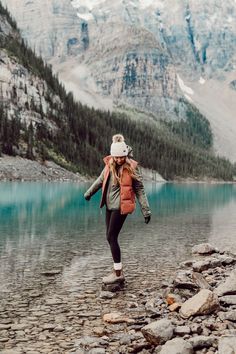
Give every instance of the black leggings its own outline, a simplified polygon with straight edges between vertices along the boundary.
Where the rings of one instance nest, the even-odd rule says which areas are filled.
[[[118,242],[118,236],[125,220],[127,216],[127,214],[120,214],[120,210],[106,210],[106,227],[107,231],[106,234],[108,243],[109,243],[114,263],[120,263],[121,261],[121,255],[120,248]]]

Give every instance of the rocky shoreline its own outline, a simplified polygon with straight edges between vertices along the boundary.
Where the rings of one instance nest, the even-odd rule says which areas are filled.
[[[85,182],[90,179],[78,173],[74,173],[63,168],[52,161],[45,161],[43,164],[35,160],[31,160],[17,156],[13,156],[3,155],[0,159],[0,180],[7,181],[72,181]]]
[[[32,274],[32,278],[25,273],[24,287],[20,283],[17,289],[5,290],[1,295],[0,324],[0,353],[5,354],[61,354],[101,354],[105,353],[116,354],[123,353],[198,354],[231,354],[236,352],[236,255],[226,251],[220,251],[208,244],[203,244],[193,247],[193,259],[186,261],[181,264],[172,278],[162,282],[161,286],[146,287],[146,281],[153,278],[155,274],[137,274],[136,281],[127,274],[128,285],[123,287],[113,286],[103,289],[97,282],[85,280],[76,288],[72,289],[63,283],[62,278],[67,278],[59,264],[57,268],[51,267],[49,263],[43,269],[37,268]],[[60,262],[70,264],[72,260],[65,260]],[[82,274],[76,273],[76,277],[83,278]],[[84,291],[82,284],[86,284]]]

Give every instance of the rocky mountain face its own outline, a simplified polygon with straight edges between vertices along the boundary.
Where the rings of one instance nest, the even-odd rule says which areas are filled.
[[[110,108],[121,105],[132,106],[160,117],[175,119],[186,118],[186,107],[182,99],[186,99],[196,106],[210,121],[214,136],[214,149],[218,153],[236,162],[236,145],[234,137],[236,133],[236,125],[234,114],[236,107],[236,97],[234,72],[236,65],[236,27],[235,23],[236,13],[236,0],[225,1],[217,0],[211,1],[201,0],[197,2],[193,0],[178,1],[170,0],[115,0],[111,2],[107,0],[61,0],[59,6],[56,0],[42,0],[22,1],[21,6],[15,7],[15,0],[3,0],[16,19],[24,37],[33,48],[53,65],[54,69],[65,84],[66,88],[73,91],[79,100],[96,107]]]
[[[31,139],[36,140],[35,135],[38,127],[43,126],[46,131],[54,133],[58,131],[59,127],[55,119],[58,111],[62,109],[64,105],[58,94],[55,93],[49,83],[44,80],[41,74],[37,73],[36,65],[40,63],[40,59],[35,59],[36,63],[30,60],[35,57],[32,51],[28,50],[21,41],[21,38],[17,30],[0,8],[0,104],[0,111],[1,129],[0,136],[1,140],[0,153],[4,152],[23,156],[27,156],[27,150],[29,146],[29,133],[31,129]],[[31,158],[38,156],[37,149],[35,150],[33,141],[31,141]],[[16,125],[14,128],[11,122]],[[41,59],[42,68],[44,66]],[[24,60],[21,59],[23,54]],[[14,136],[15,141],[12,140]]]

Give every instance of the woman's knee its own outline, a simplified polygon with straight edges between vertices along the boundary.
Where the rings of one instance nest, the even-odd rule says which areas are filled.
[[[109,231],[107,233],[107,240],[110,245],[113,244],[117,244],[117,235],[116,235],[113,233]]]

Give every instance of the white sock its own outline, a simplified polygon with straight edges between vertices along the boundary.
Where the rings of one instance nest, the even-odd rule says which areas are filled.
[[[122,270],[122,263],[121,262],[119,263],[114,263],[114,270]]]

